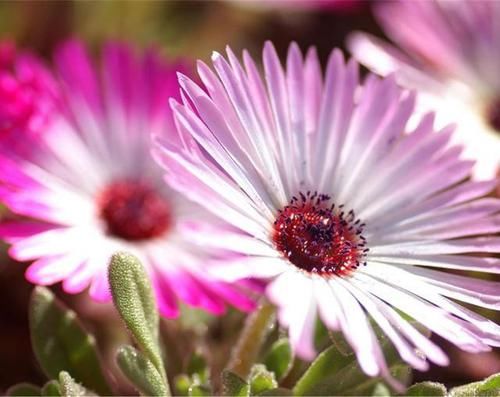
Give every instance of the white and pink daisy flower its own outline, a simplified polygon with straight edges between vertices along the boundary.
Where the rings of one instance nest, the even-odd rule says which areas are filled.
[[[2,156],[0,160],[0,199],[15,213],[28,218],[4,222],[0,227],[0,235],[11,245],[9,254],[19,261],[34,261],[26,271],[26,278],[33,283],[47,285],[60,282],[67,293],[80,293],[88,287],[91,297],[99,301],[111,299],[107,278],[107,267],[110,257],[117,251],[128,251],[139,257],[147,268],[152,280],[161,313],[171,318],[179,313],[179,300],[216,314],[223,314],[227,302],[241,309],[253,309],[253,302],[243,294],[240,286],[217,280],[206,271],[210,264],[226,257],[228,253],[218,247],[206,247],[196,235],[205,230],[220,238],[226,231],[216,225],[210,213],[166,186],[161,171],[150,155],[150,138],[153,133],[167,140],[175,136],[175,128],[168,104],[169,95],[179,95],[175,72],[180,65],[166,64],[154,50],[139,56],[125,45],[111,44],[105,48],[102,58],[102,72],[99,78],[83,46],[75,40],[61,46],[55,57],[62,106],[54,109],[39,141],[29,141],[34,147],[33,158]]]
[[[181,74],[182,102],[171,101],[180,137],[176,142],[158,138],[155,153],[171,185],[206,207],[240,231],[219,243],[229,249],[245,254],[247,258],[230,262],[210,270],[230,280],[253,277],[268,279],[267,296],[277,305],[280,323],[288,328],[291,342],[300,358],[314,358],[313,331],[318,316],[330,330],[342,330],[366,374],[390,376],[370,319],[386,333],[404,360],[419,370],[428,369],[428,360],[443,366],[449,362],[442,350],[404,319],[401,311],[468,352],[481,352],[500,345],[500,327],[461,305],[457,301],[493,309],[500,309],[499,283],[441,271],[447,269],[500,273],[500,262],[491,255],[500,252],[500,238],[486,235],[500,231],[500,200],[484,196],[494,188],[494,183],[467,181],[473,162],[460,160],[461,147],[448,146],[452,128],[435,131],[433,114],[425,115],[411,131],[407,123],[414,110],[415,94],[400,89],[393,78],[383,79],[371,75],[361,84],[356,61],[345,62],[340,51],[333,50],[323,77],[314,47],[303,57],[297,45],[291,44],[284,71],[273,46],[267,42],[263,54],[264,77],[246,51],[241,64],[229,48],[226,59],[217,52],[212,57],[215,72],[200,61],[197,67],[203,88]]]
[[[374,12],[382,27],[390,38],[400,46],[401,50],[371,35],[357,32],[348,37],[348,47],[360,62],[381,75],[395,73],[398,83],[408,88],[420,90],[418,106],[424,111],[436,110],[438,123],[443,125],[454,121],[458,125],[453,141],[464,145],[464,157],[476,160],[473,176],[479,179],[491,179],[498,173],[500,164],[500,32],[498,21],[500,17],[500,3],[496,1],[430,1],[400,1],[380,2],[374,6]]]

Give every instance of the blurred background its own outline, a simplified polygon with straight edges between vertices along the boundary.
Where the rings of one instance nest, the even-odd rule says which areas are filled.
[[[281,56],[285,55],[289,41],[294,40],[304,49],[314,44],[324,64],[332,47],[344,48],[345,36],[353,30],[362,30],[383,36],[371,14],[371,3],[367,1],[273,0],[261,1],[207,1],[0,1],[0,38],[13,40],[19,48],[27,49],[44,57],[50,63],[51,52],[60,40],[70,37],[83,38],[96,55],[103,42],[110,39],[130,41],[140,47],[156,45],[168,56],[186,58],[192,65],[197,57],[208,61],[213,50],[222,51],[228,43],[237,54],[245,47],[255,56],[259,56],[264,40],[272,40]],[[6,253],[6,248],[1,246],[0,253],[0,393],[12,384],[23,381],[41,384],[45,378],[37,365],[31,350],[27,318],[27,307],[32,286],[24,280],[25,264],[12,264]],[[170,372],[174,374],[180,372],[185,362],[186,353],[193,349],[196,341],[216,352],[210,360],[213,372],[225,364],[232,340],[237,336],[242,319],[240,314],[232,312],[221,321],[215,321],[207,315],[186,310],[180,322],[164,321],[162,331],[172,356]],[[415,380],[436,380],[451,386],[481,379],[500,370],[500,350],[480,355],[465,354],[440,341],[451,356],[451,365],[446,368],[432,367],[428,373],[415,373]],[[53,290],[83,317],[87,327],[95,333],[105,359],[112,362],[112,351],[128,338],[109,306],[89,303],[84,296],[69,297],[62,294],[57,286]],[[490,317],[499,321],[493,312],[484,312]],[[123,394],[132,392],[123,385]]]

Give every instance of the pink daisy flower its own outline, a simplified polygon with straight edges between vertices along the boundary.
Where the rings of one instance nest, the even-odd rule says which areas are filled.
[[[25,155],[30,151],[29,145],[25,144],[24,138],[28,136],[32,139],[36,137],[37,133],[42,130],[48,121],[57,100],[54,82],[48,71],[41,62],[30,54],[25,52],[16,53],[15,45],[8,41],[2,41],[0,45],[0,104],[0,142],[4,149],[4,154],[11,155],[19,152]]]
[[[90,286],[89,293],[94,300],[103,301],[110,299],[107,277],[107,265],[112,254],[118,251],[128,251],[138,256],[146,266],[152,280],[161,313],[169,317],[177,316],[179,300],[216,314],[223,313],[227,302],[243,310],[253,309],[253,302],[243,294],[239,286],[217,280],[206,271],[210,264],[227,256],[227,251],[215,246],[209,246],[196,237],[202,230],[222,238],[226,229],[218,227],[210,213],[166,186],[160,169],[150,156],[150,135],[155,134],[168,141],[174,134],[175,129],[167,98],[179,91],[174,71],[180,66],[166,64],[154,50],[138,56],[125,45],[109,44],[103,52],[101,79],[97,76],[89,57],[81,44],[73,40],[63,45],[56,53],[55,62],[60,79],[60,91],[63,106],[54,110],[39,142],[30,142],[37,147],[34,158],[0,158],[0,199],[15,213],[31,219],[5,222],[0,226],[0,234],[11,245],[9,254],[19,261],[34,261],[26,271],[27,280],[37,284],[48,285],[62,281],[62,288],[68,293],[78,293]]]
[[[477,161],[474,170],[474,176],[479,179],[491,179],[498,173],[500,162],[500,57],[498,53],[500,46],[500,30],[497,25],[500,14],[500,3],[495,1],[430,1],[401,1],[381,2],[374,7],[375,14],[388,36],[401,47],[402,51],[369,34],[355,33],[349,37],[348,45],[357,60],[383,76],[394,72],[399,83],[408,88],[420,90],[418,106],[424,111],[431,109],[437,110],[437,122],[442,125],[455,121],[459,125],[452,141],[465,145],[464,156]]]
[[[493,309],[500,309],[499,283],[444,272],[435,268],[500,273],[500,262],[491,255],[500,252],[500,238],[485,235],[500,231],[500,199],[482,197],[494,188],[494,183],[466,181],[473,162],[460,160],[461,148],[448,146],[452,128],[434,131],[432,114],[425,115],[411,131],[407,123],[414,109],[415,94],[400,90],[393,78],[381,79],[371,75],[361,84],[356,61],[345,62],[340,51],[333,50],[323,79],[315,48],[309,50],[304,59],[297,45],[291,44],[284,71],[273,46],[267,42],[263,54],[263,78],[248,52],[243,52],[243,65],[228,48],[227,59],[215,52],[212,59],[215,72],[199,61],[198,70],[204,89],[181,73],[182,103],[171,101],[180,137],[177,142],[157,139],[156,154],[171,185],[206,207],[240,231],[220,243],[248,257],[210,269],[230,281],[253,276],[269,280],[267,295],[277,306],[281,324],[289,329],[290,340],[298,355],[306,359],[314,358],[313,331],[318,316],[330,330],[342,330],[366,374],[390,376],[378,341],[368,319],[373,320],[386,333],[405,361],[420,370],[428,369],[428,360],[441,365],[449,364],[445,353],[401,316],[402,311],[468,352],[482,352],[500,344],[500,326],[455,303],[459,301]]]

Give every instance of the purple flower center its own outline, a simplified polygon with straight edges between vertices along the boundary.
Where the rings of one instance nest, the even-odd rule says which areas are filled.
[[[325,276],[344,276],[359,267],[368,249],[365,245],[365,239],[362,235],[364,224],[357,220],[353,211],[345,213],[342,205],[336,208],[334,204],[329,205],[330,199],[327,195],[308,192],[306,194],[300,193],[298,198],[294,197],[289,204],[280,211],[274,224],[273,239],[276,246],[292,264],[304,271]]]
[[[100,194],[97,200],[100,218],[105,221],[107,228],[107,232],[111,235],[133,241],[144,240],[158,237],[167,232],[171,225],[171,212],[168,204],[158,192],[146,184],[141,182],[133,181],[120,181],[109,184]]]

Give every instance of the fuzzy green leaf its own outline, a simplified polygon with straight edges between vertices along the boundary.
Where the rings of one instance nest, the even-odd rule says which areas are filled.
[[[109,280],[114,303],[120,315],[140,347],[155,366],[160,374],[166,379],[161,353],[158,340],[159,330],[159,318],[151,286],[147,275],[139,260],[133,255],[126,253],[117,253],[113,255],[109,269]]]
[[[225,396],[229,396],[248,397],[250,394],[250,387],[248,383],[237,375],[230,371],[226,370],[222,372],[222,394]]]
[[[48,378],[54,379],[58,377],[60,371],[65,370],[70,371],[77,381],[103,395],[110,395],[111,391],[104,377],[99,360],[94,337],[86,332],[78,320],[74,311],[70,310],[57,300],[51,291],[44,287],[36,287],[33,291],[30,304],[29,317],[32,345],[38,361]]]
[[[20,383],[10,387],[6,392],[7,397],[8,396],[39,396],[41,395],[41,391],[40,387],[37,386],[29,383]]]
[[[489,377],[483,381],[477,382],[453,388],[448,395],[451,397],[467,397],[471,396],[484,397],[496,397],[500,395],[500,374],[496,374]]]
[[[274,372],[275,376],[277,380],[281,380],[287,375],[291,368],[293,363],[293,359],[292,350],[289,342],[287,338],[283,338],[276,341],[271,347],[264,360],[264,364],[265,364],[268,370]]]
[[[134,348],[131,346],[122,346],[117,353],[117,363],[123,373],[127,378],[143,395],[150,396],[162,396],[170,394],[163,378],[159,373],[157,369],[150,360]]]
[[[478,389],[479,392],[487,392],[494,391],[499,393],[500,395],[500,374],[495,374],[482,381]]]
[[[55,380],[53,380],[48,382],[43,386],[42,390],[41,395],[45,397],[57,397],[61,396],[61,392],[59,382]]]
[[[257,364],[252,367],[250,375],[250,395],[259,395],[264,392],[270,390],[277,388],[278,386],[274,373],[267,370],[265,366],[261,364]]]
[[[409,396],[446,396],[447,392],[446,387],[442,384],[434,382],[424,381],[426,382],[421,382],[413,385],[409,387],[406,393]]]
[[[61,396],[66,397],[77,397],[94,396],[95,394],[86,389],[82,385],[77,382],[70,376],[68,372],[62,370],[59,375],[59,382],[60,386]]]

